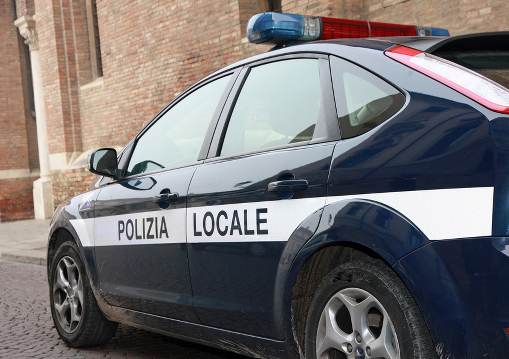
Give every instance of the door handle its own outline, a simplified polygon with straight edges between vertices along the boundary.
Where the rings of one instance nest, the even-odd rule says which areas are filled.
[[[178,193],[162,193],[164,194],[155,195],[153,198],[153,202],[158,203],[168,203],[177,202],[179,198],[179,197]]]
[[[309,185],[307,180],[301,180],[296,179],[292,180],[285,180],[277,181],[269,183],[268,187],[268,191],[271,192],[290,191],[294,191],[305,190],[309,188]]]

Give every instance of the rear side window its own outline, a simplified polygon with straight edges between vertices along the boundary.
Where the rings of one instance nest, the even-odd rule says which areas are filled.
[[[367,71],[351,63],[336,57],[331,57],[330,59],[333,82],[334,94],[341,130],[341,134],[342,138],[350,138],[366,132],[374,128],[388,119],[396,113],[405,104],[405,97],[395,88],[378,77]]]
[[[221,156],[307,141],[312,139],[317,121],[319,116],[321,100],[321,92],[318,59],[291,59],[257,66],[252,68],[242,88],[230,118],[221,151]]]

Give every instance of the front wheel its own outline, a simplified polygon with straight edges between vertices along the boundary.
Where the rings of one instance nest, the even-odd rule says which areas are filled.
[[[394,272],[380,260],[364,260],[346,263],[333,270],[323,281],[314,296],[307,319],[305,349],[307,359],[378,359],[437,358],[428,329],[420,311],[408,290]]]
[[[83,347],[103,344],[108,341],[114,336],[118,324],[107,320],[100,310],[91,289],[83,263],[81,259],[77,245],[70,241],[62,244],[58,249],[53,259],[49,276],[50,292],[50,303],[53,320],[60,337],[69,345],[73,347]]]

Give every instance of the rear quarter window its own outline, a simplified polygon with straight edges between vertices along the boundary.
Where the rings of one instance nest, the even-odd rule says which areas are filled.
[[[366,132],[376,127],[394,115],[405,104],[405,98],[401,92],[380,78],[369,72],[349,62],[336,57],[331,57],[330,61],[333,81],[334,95],[336,103],[336,107],[341,130],[341,136],[343,139],[357,136]]]

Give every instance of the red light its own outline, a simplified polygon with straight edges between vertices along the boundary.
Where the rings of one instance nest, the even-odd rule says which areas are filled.
[[[386,23],[369,22],[371,29],[371,37],[376,37],[399,36],[417,36],[417,32],[415,26],[411,25],[388,24]]]
[[[322,17],[323,31],[321,39],[325,40],[329,39],[348,38],[358,38],[369,37],[369,28],[366,21],[348,20],[330,18]]]
[[[397,45],[384,52],[387,56],[453,89],[489,109],[496,112],[509,114],[509,90],[495,82],[479,74],[461,66],[436,56],[403,46]]]
[[[416,36],[417,34],[415,26],[411,25],[406,25],[392,24],[354,20],[339,19],[324,17],[322,17],[323,29],[321,40],[344,38],[357,38],[376,37],[399,36]]]

